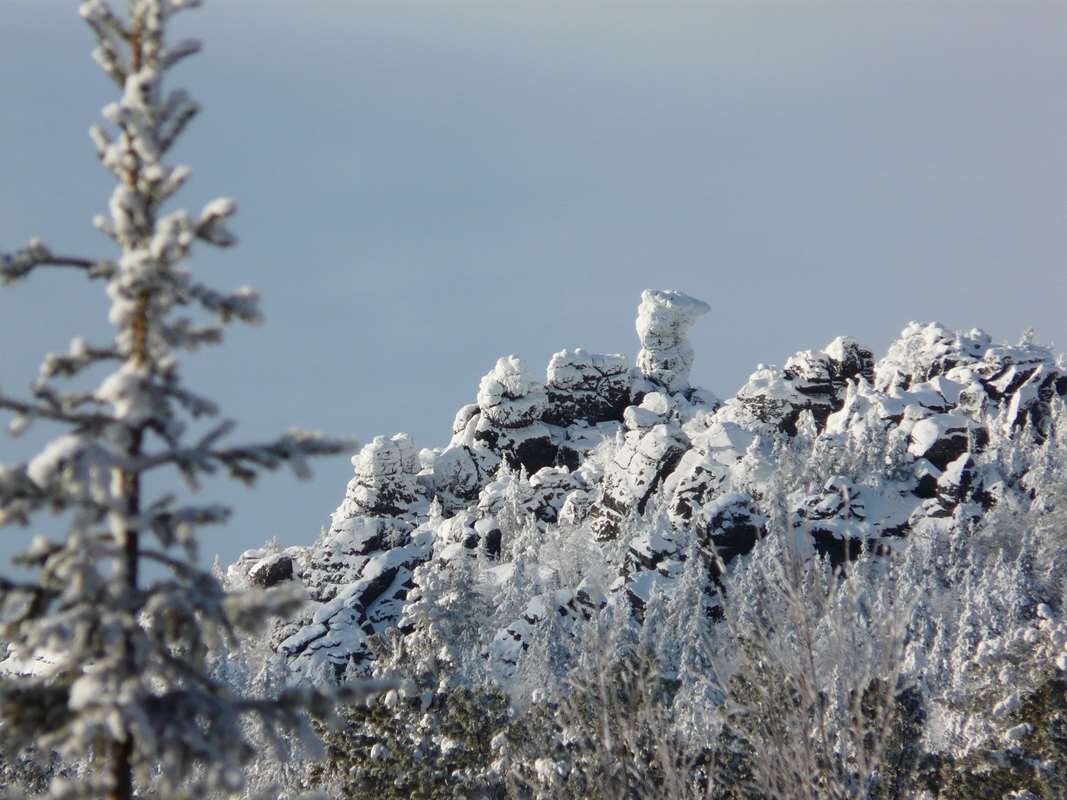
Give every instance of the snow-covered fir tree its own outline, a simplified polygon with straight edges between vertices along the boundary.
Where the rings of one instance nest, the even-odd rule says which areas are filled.
[[[198,215],[166,207],[188,178],[190,168],[168,162],[168,153],[199,108],[186,92],[169,87],[171,70],[201,47],[195,40],[171,41],[166,36],[172,15],[199,5],[198,0],[130,0],[127,13],[116,12],[103,0],[86,0],[79,10],[98,41],[93,58],[118,88],[118,98],[102,110],[107,124],[90,129],[100,160],[117,181],[104,214],[93,222],[113,246],[110,256],[72,257],[37,241],[0,259],[0,279],[15,284],[42,269],[62,269],[103,288],[109,299],[114,341],[92,343],[78,337],[66,352],[47,355],[26,399],[0,393],[0,408],[12,413],[10,429],[16,435],[33,423],[52,426],[60,433],[30,461],[0,468],[0,523],[30,527],[43,512],[64,515],[68,532],[59,539],[35,538],[17,560],[33,578],[0,580],[5,640],[9,645],[0,697],[0,731],[11,760],[33,756],[44,765],[29,789],[43,788],[51,772],[51,796],[97,798],[204,796],[208,791],[237,792],[245,781],[242,767],[254,754],[245,720],[252,716],[278,742],[283,731],[308,732],[305,711],[326,714],[334,702],[316,689],[296,687],[272,698],[243,695],[217,677],[210,661],[216,648],[278,613],[293,614],[304,593],[291,584],[268,591],[226,592],[216,576],[196,565],[199,530],[226,522],[228,508],[188,501],[189,491],[148,492],[167,471],[194,493],[205,477],[220,474],[251,484],[259,472],[289,465],[300,478],[308,474],[307,458],[348,451],[351,444],[298,429],[263,444],[231,445],[226,438],[234,426],[209,398],[183,385],[181,355],[221,341],[228,323],[260,321],[256,292],[248,288],[223,293],[199,281],[188,267],[195,247],[229,247],[236,242],[227,225],[236,205],[226,197],[209,202]]]

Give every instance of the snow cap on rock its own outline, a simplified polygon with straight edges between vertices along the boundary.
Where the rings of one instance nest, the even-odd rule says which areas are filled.
[[[378,436],[350,460],[355,468],[355,476],[348,485],[346,499],[352,507],[343,506],[341,510],[347,517],[355,513],[379,516],[393,516],[405,513],[420,497],[420,490],[416,478],[421,466],[415,444],[407,434],[399,433],[392,437]]]
[[[481,411],[493,425],[502,428],[517,428],[532,424],[540,419],[546,404],[544,386],[528,372],[522,360],[514,355],[498,359],[493,369],[481,379],[477,399]]]

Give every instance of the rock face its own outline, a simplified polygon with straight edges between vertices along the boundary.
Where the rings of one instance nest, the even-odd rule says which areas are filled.
[[[625,412],[625,434],[621,445],[607,466],[598,503],[591,517],[591,526],[597,538],[602,540],[615,538],[629,513],[642,514],[649,500],[689,447],[689,440],[681,430],[677,414],[664,394],[654,392],[645,395],[640,405],[627,408]]]
[[[621,420],[624,409],[629,405],[632,382],[632,371],[621,355],[605,355],[588,353],[580,347],[572,351],[563,350],[554,354],[548,364],[546,385],[548,402],[543,418],[546,423],[562,427],[585,423],[592,426],[602,422]]]
[[[291,578],[298,578],[306,587],[313,603],[304,615],[276,628],[273,638],[277,650],[298,671],[310,674],[329,673],[339,676],[366,663],[370,656],[366,638],[393,624],[411,587],[412,571],[430,556],[432,535],[418,529],[419,522],[428,514],[428,496],[420,481],[421,466],[412,440],[403,433],[389,438],[378,436],[351,460],[355,470],[343,500],[317,541],[307,549],[287,554]],[[248,569],[248,577],[257,584],[259,573],[278,575],[281,569],[275,556]]]
[[[292,556],[284,554],[277,554],[258,561],[249,571],[248,575],[252,583],[264,588],[268,588],[292,579],[294,572]]]
[[[1020,470],[1004,468],[997,451],[1042,443],[1067,392],[1067,364],[1027,335],[1018,345],[995,344],[983,332],[952,333],[940,325],[910,323],[878,363],[870,349],[845,336],[786,359],[782,367],[760,365],[736,395],[724,403],[688,383],[693,357],[687,330],[709,306],[676,291],[644,291],[636,324],[641,346],[635,369],[620,356],[565,349],[552,356],[543,384],[514,355],[499,360],[479,384],[475,402],[459,409],[447,448],[418,451],[408,436],[378,437],[353,459],[355,474],[328,526],[312,546],[248,552],[230,570],[231,580],[264,586],[300,580],[314,601],[306,613],[275,630],[274,649],[296,671],[338,674],[369,669],[372,636],[399,624],[419,575],[445,574],[450,565],[473,565],[501,597],[511,597],[511,619],[487,638],[486,655],[498,676],[512,674],[532,641],[550,627],[561,636],[608,604],[642,614],[675,584],[696,555],[703,561],[709,597],[724,584],[726,574],[774,529],[803,554],[840,564],[865,552],[888,554],[908,535],[926,535],[969,523],[1009,495],[1026,496]],[[579,564],[544,558],[547,542],[581,542]],[[543,560],[526,564],[522,559],[537,551]]]
[[[410,513],[415,505],[425,501],[425,492],[418,482],[420,464],[414,442],[405,434],[398,434],[390,438],[378,436],[353,459],[356,474],[347,487],[345,500],[338,512],[345,518],[361,516],[394,517]]]
[[[823,427],[829,415],[841,407],[846,387],[850,382],[860,378],[869,383],[875,378],[872,352],[848,337],[838,337],[820,351],[802,351],[789,358],[782,369],[760,365],[738,393],[731,416],[742,423],[753,420],[790,435],[795,435],[797,422],[804,410],[810,412],[818,426]]]

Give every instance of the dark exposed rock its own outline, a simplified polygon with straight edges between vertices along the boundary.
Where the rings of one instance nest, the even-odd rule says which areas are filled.
[[[787,360],[784,368],[760,365],[737,395],[737,401],[743,409],[732,413],[733,420],[744,424],[745,415],[789,435],[797,434],[797,422],[804,411],[810,412],[819,428],[823,427],[830,415],[841,408],[844,402],[846,389],[850,381],[861,380],[868,382],[873,378],[873,358],[870,350],[847,337],[837,337],[821,351],[801,351]]]
[[[835,476],[826,481],[821,491],[804,499],[794,511],[793,526],[810,536],[815,552],[828,557],[834,566],[857,557],[862,551],[887,552],[891,544],[888,540],[899,537],[906,529],[909,506],[899,504],[899,492],[858,484],[842,476]]]
[[[876,368],[875,387],[880,391],[888,393],[891,389],[908,389],[914,384],[923,383],[956,367],[973,364],[981,358],[990,344],[990,336],[977,328],[966,333],[949,331],[938,323],[921,324],[911,321],[891,346],[885,358],[880,361]]]
[[[592,425],[606,421],[621,420],[623,411],[629,403],[632,379],[631,370],[621,355],[590,354],[579,348],[573,351],[565,350],[553,354],[548,366],[546,388],[548,403],[542,419],[548,424],[566,427],[582,422]]]
[[[543,386],[528,374],[521,360],[513,356],[499,359],[493,370],[482,379],[478,394],[480,412],[474,438],[502,457],[513,468],[523,467],[532,472],[555,463],[555,451],[549,431],[541,421],[547,402]]]
[[[942,470],[970,449],[969,432],[969,423],[966,418],[955,415],[943,414],[921,419],[915,422],[909,433],[909,452],[917,458],[924,458]]]
[[[532,489],[531,508],[536,517],[546,523],[556,523],[565,500],[571,492],[585,487],[580,475],[565,468],[554,468],[546,467],[531,476],[529,482]]]
[[[970,454],[965,452],[947,466],[937,482],[937,497],[946,508],[951,508],[964,501],[975,487],[975,464]]]
[[[294,572],[292,558],[285,554],[277,554],[262,560],[249,570],[248,574],[252,583],[264,588],[268,588],[293,578]]]
[[[750,552],[758,541],[765,533],[765,521],[762,514],[756,509],[753,499],[748,495],[736,493],[720,497],[705,507],[703,512],[708,521],[701,538],[704,550],[714,554],[715,558],[709,561],[709,569],[713,577],[718,578],[734,559]]]

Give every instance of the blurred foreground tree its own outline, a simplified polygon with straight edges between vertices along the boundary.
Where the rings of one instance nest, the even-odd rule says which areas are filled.
[[[211,573],[196,567],[196,534],[200,527],[225,522],[230,511],[225,506],[188,504],[177,491],[150,497],[148,477],[173,469],[194,492],[203,476],[221,471],[248,484],[261,472],[289,464],[300,478],[308,474],[306,458],[350,451],[352,443],[296,430],[264,444],[234,446],[223,443],[234,421],[210,421],[220,413],[213,401],[184,387],[179,372],[179,354],[221,341],[227,323],[260,321],[255,291],[219,292],[195,280],[185,264],[195,244],[229,247],[236,241],[225,225],[236,209],[229,198],[212,201],[197,215],[163,209],[191,172],[163,160],[199,108],[184,91],[165,91],[164,78],[180,61],[199,50],[197,41],[168,42],[164,33],[173,14],[199,4],[198,0],[130,0],[127,13],[116,13],[102,0],[87,0],[79,11],[99,41],[93,58],[119,88],[120,98],[102,110],[109,125],[90,130],[101,162],[117,179],[106,214],[93,222],[116,246],[112,259],[61,255],[37,240],[0,259],[0,281],[14,284],[39,269],[62,267],[105,286],[116,336],[107,344],[74,339],[68,352],[47,355],[29,397],[20,400],[0,391],[0,408],[13,413],[10,429],[15,436],[36,420],[55,426],[62,433],[28,462],[0,467],[0,524],[29,526],[43,510],[63,515],[69,526],[61,542],[40,536],[16,559],[33,577],[27,580],[0,579],[4,634],[11,648],[0,696],[0,730],[12,760],[30,750],[47,763],[58,752],[64,766],[51,781],[52,796],[127,799],[136,793],[162,797],[241,789],[241,767],[254,753],[243,718],[254,717],[272,742],[282,741],[273,731],[308,731],[304,711],[328,712],[333,703],[313,689],[290,690],[271,700],[240,696],[212,676],[207,659],[212,647],[303,601],[291,590],[227,593]]]

